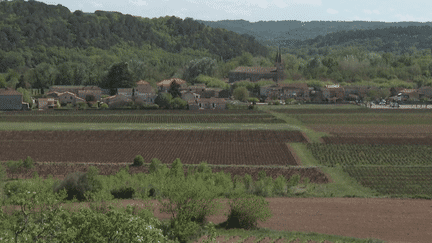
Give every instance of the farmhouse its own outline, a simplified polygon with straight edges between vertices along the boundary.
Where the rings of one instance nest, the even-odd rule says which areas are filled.
[[[267,97],[267,100],[280,99],[285,99],[292,98],[298,100],[302,100],[306,101],[311,99],[310,98],[309,92],[310,93],[308,86],[304,83],[283,84],[279,84],[268,86],[264,86],[260,88],[260,95],[263,96]]]
[[[120,95],[124,96],[128,98],[132,98],[133,94],[133,89],[131,88],[118,88],[117,90],[117,94]]]
[[[37,104],[38,102],[38,108],[41,109],[54,109],[52,108],[56,107],[57,100],[53,98],[38,98]]]
[[[188,102],[189,108],[190,110],[207,109],[226,109],[226,100],[222,98],[199,98],[194,101],[190,101]]]
[[[142,80],[137,82],[137,85],[132,92],[134,97],[148,104],[150,103],[154,103],[155,98],[157,97],[156,93],[154,89],[148,82]]]
[[[102,102],[107,104],[110,105],[114,104],[115,103],[121,103],[125,105],[129,102],[132,101],[131,99],[123,95],[119,94],[117,95],[116,95],[108,97],[102,99]]]
[[[65,85],[63,86],[57,85],[53,86],[52,85],[49,89],[49,92],[55,92],[53,91],[60,93],[66,92],[66,91],[74,93],[77,95],[78,95],[78,90],[86,86],[77,86]]]
[[[0,89],[0,110],[21,110],[22,108],[23,98],[21,93],[13,89],[9,89],[7,88],[5,89]]]
[[[186,81],[178,78],[173,78],[169,79],[163,80],[157,83],[158,88],[159,92],[168,92],[168,91],[170,88],[172,82],[175,82],[180,85],[181,88],[186,88]]]
[[[323,99],[330,102],[339,102],[343,100],[345,95],[344,88],[339,86],[340,85],[326,85],[326,87],[322,88],[321,88]]]
[[[61,105],[62,104],[72,104],[74,105],[79,102],[86,102],[84,99],[79,97],[74,93],[66,91],[66,92],[61,93],[58,95],[58,99]]]
[[[236,81],[245,80],[249,79],[252,83],[263,79],[271,79],[276,82],[282,81],[285,77],[284,70],[284,64],[281,59],[280,51],[276,54],[275,67],[237,67],[236,69],[229,72],[229,82],[232,83]]]
[[[187,91],[181,91],[181,96],[183,100],[187,101],[187,102],[196,100],[196,99],[200,98],[200,95],[189,91],[185,92]]]
[[[102,92],[101,88],[100,88],[96,86],[88,86],[78,89],[78,93],[77,93],[79,97],[85,100],[97,101],[101,99]]]

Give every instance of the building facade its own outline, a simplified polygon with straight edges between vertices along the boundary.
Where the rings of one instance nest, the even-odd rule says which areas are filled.
[[[7,89],[0,89],[0,110],[21,110],[22,108],[23,99],[22,94],[15,90],[6,88]]]

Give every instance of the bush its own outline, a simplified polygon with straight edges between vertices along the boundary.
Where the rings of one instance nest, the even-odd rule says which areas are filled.
[[[149,168],[149,173],[157,173],[162,167],[161,161],[156,158],[153,158],[151,161]]]
[[[253,181],[252,177],[248,174],[245,174],[243,178],[243,181],[245,188],[249,193],[253,193],[254,189],[253,185]]]
[[[135,193],[135,189],[131,187],[122,187],[122,188],[111,190],[111,194],[113,195],[115,199],[132,199]]]
[[[33,159],[29,156],[24,160],[24,161],[22,165],[23,167],[27,169],[31,169],[34,168],[33,162],[34,163]]]
[[[299,174],[294,174],[296,175],[291,176],[289,180],[288,185],[290,187],[297,186],[300,182],[300,178],[301,178]]]
[[[100,108],[103,109],[107,109],[110,107],[105,103],[103,103]]]
[[[285,180],[284,176],[280,175],[275,180],[273,186],[273,194],[283,196],[287,194],[287,189],[286,178]]]
[[[136,166],[142,166],[144,163],[144,159],[141,155],[137,155],[134,159],[133,165]]]
[[[247,195],[243,194],[229,202],[230,208],[230,212],[224,216],[228,216],[225,226],[226,229],[239,228],[248,229],[246,230],[257,228],[257,220],[264,222],[272,216],[270,209],[268,206],[269,203],[264,200],[264,198],[253,195]]]
[[[89,183],[86,173],[80,172],[74,172],[74,173],[67,175],[67,176],[59,185],[54,187],[54,192],[57,193],[61,190],[65,189],[67,193],[68,196],[67,196],[66,200],[72,200],[75,198],[80,201],[82,201],[86,199],[84,193],[91,190],[91,186]]]
[[[88,107],[87,103],[83,102],[78,102],[77,105],[79,109],[87,109]]]

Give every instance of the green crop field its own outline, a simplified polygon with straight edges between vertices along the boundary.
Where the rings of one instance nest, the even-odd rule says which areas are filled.
[[[399,196],[407,196],[414,197],[417,195],[424,195],[427,197],[432,197],[432,150],[430,146],[412,145],[358,145],[336,144],[308,144],[307,146],[319,164],[323,166],[343,168],[343,171],[347,173],[356,180],[363,186],[368,187],[384,195]]]

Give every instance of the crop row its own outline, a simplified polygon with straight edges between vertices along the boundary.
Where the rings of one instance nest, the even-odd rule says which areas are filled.
[[[420,135],[398,136],[400,137],[392,136],[383,137],[387,135],[378,135],[380,136],[375,135],[369,136],[345,136],[327,137],[323,137],[322,140],[327,144],[363,144],[386,145],[432,145],[432,136],[425,136],[425,134]]]
[[[224,114],[228,115],[247,114],[266,114],[265,112],[257,110],[102,110],[88,109],[86,110],[57,110],[35,111],[9,111],[0,113],[3,115],[22,115],[26,116],[31,115],[62,115],[79,114],[83,115],[88,114],[90,115],[95,114],[125,114],[132,115],[137,114],[141,115],[162,114],[170,115],[171,114],[181,115],[192,114]]]
[[[225,131],[221,130],[202,130],[198,131],[190,130],[153,130],[149,131],[141,130],[126,130],[122,131],[0,131],[0,141],[65,141],[69,142],[104,141],[108,141],[161,142],[165,143],[210,142],[237,142],[260,143],[278,143],[301,142],[306,142],[305,136],[299,131],[258,130]]]
[[[342,144],[307,144],[308,147],[314,156],[319,162],[320,164],[328,166],[334,166],[338,164],[343,166],[346,165],[432,165],[432,147],[419,145],[364,145]]]
[[[18,160],[29,156],[37,161],[50,162],[88,162],[111,163],[121,163],[132,161],[136,155],[142,155],[146,162],[150,161],[153,158],[159,158],[164,162],[171,162],[180,157],[185,164],[198,164],[206,160],[209,164],[224,165],[298,165],[289,148],[283,143],[257,143],[211,142],[169,143],[147,141],[149,142],[115,141],[40,141],[36,142],[32,141],[0,141],[0,161]]]
[[[305,124],[337,124],[342,125],[365,124],[369,124],[373,125],[380,124],[386,125],[393,124],[412,124],[410,125],[419,124],[429,124],[432,119],[432,113],[413,113],[407,114],[405,113],[401,114],[383,113],[347,114],[341,113],[343,114],[298,114],[293,116]]]
[[[261,115],[257,116],[243,115],[213,115],[209,116],[173,115],[172,116],[160,115],[142,116],[144,115],[126,115],[122,116],[114,115],[51,115],[43,115],[37,116],[33,115],[29,116],[23,115],[16,116],[0,115],[0,122],[56,122],[79,123],[285,123],[285,121],[274,117],[271,115]]]
[[[358,181],[362,185],[373,189],[382,194],[399,195],[415,195],[417,194],[432,195],[432,167],[362,167],[348,166],[343,168],[347,173]]]

